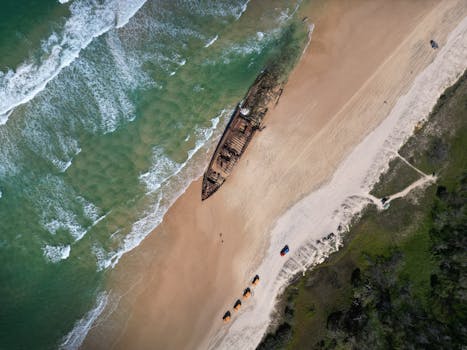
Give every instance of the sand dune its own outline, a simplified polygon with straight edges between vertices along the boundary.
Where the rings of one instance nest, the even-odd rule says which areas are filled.
[[[321,240],[366,202],[358,196],[367,192],[371,182],[384,168],[391,155],[380,150],[396,150],[415,122],[426,115],[441,91],[459,74],[466,56],[465,32],[448,43],[448,36],[467,15],[467,4],[463,1],[355,1],[343,2],[335,0],[300,9],[302,16],[308,16],[315,26],[310,45],[289,80],[279,104],[266,118],[267,128],[256,136],[231,176],[218,193],[204,202],[200,202],[200,180],[194,182],[167,213],[163,223],[136,249],[123,258],[113,274],[110,286],[112,302],[94,326],[84,344],[85,348],[145,349],[254,348],[266,328],[275,297],[292,273],[320,260],[339,245],[339,235]],[[261,283],[239,313],[233,313],[233,322],[226,326],[221,321],[222,314],[232,306],[257,270],[262,275]],[[282,260],[276,250],[287,242],[294,253]],[[432,50],[428,41],[434,37],[440,45],[440,50]]]

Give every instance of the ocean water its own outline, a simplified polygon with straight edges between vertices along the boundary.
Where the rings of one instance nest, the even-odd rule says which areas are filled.
[[[194,178],[202,173],[210,155],[209,151],[222,131],[232,110],[256,76],[275,53],[283,40],[291,40],[283,34],[293,21],[300,0],[249,1],[245,0],[180,1],[174,0],[4,0],[0,17],[0,349],[46,349],[78,347],[106,299],[105,276],[118,262],[122,255],[136,247],[161,220],[166,210]]]

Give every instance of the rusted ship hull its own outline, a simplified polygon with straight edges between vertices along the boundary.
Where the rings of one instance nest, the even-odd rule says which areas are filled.
[[[202,193],[202,200],[205,200],[219,189],[230,174],[234,166],[241,156],[252,138],[256,130],[256,126],[250,121],[242,117],[240,104],[238,105],[233,114],[225,131],[218,145],[208,168],[204,174],[203,178]]]
[[[218,144],[208,167],[203,177],[202,192],[202,200],[206,199],[216,192],[223,184],[227,178],[232,172],[233,168],[243,154],[255,133],[260,127],[262,121],[267,111],[269,102],[278,95],[278,91],[277,84],[273,75],[267,71],[263,71],[258,77],[248,91],[244,99],[237,107],[233,113],[227,126]]]

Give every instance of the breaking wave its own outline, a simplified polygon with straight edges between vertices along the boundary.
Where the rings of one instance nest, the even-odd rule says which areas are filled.
[[[102,312],[107,304],[108,300],[108,294],[102,291],[97,297],[96,302],[93,309],[88,312],[83,318],[76,322],[72,330],[63,338],[62,342],[59,347],[59,349],[64,350],[75,350],[79,348],[84,340],[92,325]]]
[[[62,69],[68,66],[79,56],[80,52],[90,44],[94,38],[98,37],[115,27],[119,28],[125,25],[145,2],[145,0],[133,1],[122,1],[108,0],[101,3],[94,1],[76,0],[70,6],[71,15],[66,21],[61,32],[54,32],[41,44],[41,55],[42,59],[38,61],[32,57],[13,70],[9,70],[5,73],[0,71],[0,124],[6,123],[14,108],[31,100],[53,79],[60,73]]]
[[[70,235],[71,240],[74,242],[80,241],[99,218],[100,209],[84,198],[80,196],[68,185],[61,178],[50,175],[41,180],[33,191],[28,191],[30,198],[34,198],[37,208],[41,208],[42,216],[41,221],[43,228],[53,235],[55,235],[60,232],[64,232]]]
[[[207,48],[209,47],[216,42],[219,36],[216,33],[216,36],[207,42],[204,47]]]
[[[201,175],[207,157],[206,153],[198,152],[203,149],[208,150],[211,145],[211,141],[217,139],[220,135],[221,131],[217,127],[219,122],[226,123],[227,117],[231,114],[231,110],[224,109],[219,115],[211,120],[211,127],[207,128],[198,128],[195,133],[197,140],[194,147],[188,151],[186,160],[182,163],[177,163],[165,156],[159,147],[154,149],[154,161],[153,165],[149,171],[140,175],[140,181],[145,184],[149,195],[152,195],[153,201],[145,213],[145,216],[134,223],[130,233],[125,236],[118,250],[107,252],[101,247],[96,245],[92,248],[97,259],[98,270],[100,270],[115,266],[123,255],[138,246],[142,241],[162,220],[163,216],[176,199],[184,192],[192,180]],[[201,159],[195,159],[198,154]]]
[[[59,260],[64,260],[68,258],[70,254],[71,249],[70,245],[60,246],[56,246],[46,245],[43,249],[44,256],[51,262],[54,263],[61,261]]]

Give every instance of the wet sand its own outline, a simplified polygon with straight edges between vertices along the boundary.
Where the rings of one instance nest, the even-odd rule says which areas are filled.
[[[162,224],[137,248],[125,256],[113,272],[109,287],[112,307],[105,311],[91,330],[84,344],[84,348],[143,349],[185,349],[206,348],[218,332],[229,330],[221,321],[222,314],[233,305],[263,259],[271,230],[280,216],[296,202],[328,181],[340,163],[364,137],[386,118],[400,96],[406,93],[417,75],[435,59],[437,52],[429,47],[428,41],[434,36],[441,46],[445,43],[447,36],[467,13],[464,1],[336,1],[301,8],[301,16],[308,16],[315,26],[310,45],[290,77],[278,106],[266,116],[266,129],[257,134],[231,176],[216,194],[204,202],[200,201],[201,181],[196,180],[168,211]]]

